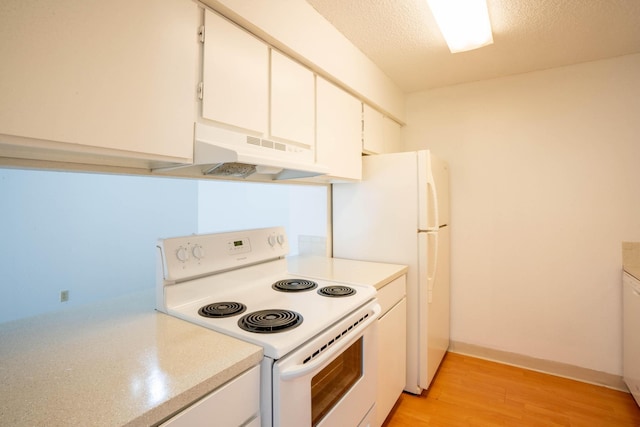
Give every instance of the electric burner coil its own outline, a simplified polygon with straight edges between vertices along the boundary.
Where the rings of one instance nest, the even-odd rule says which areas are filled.
[[[280,280],[276,282],[272,285],[272,288],[278,291],[287,292],[295,292],[306,291],[311,290],[317,288],[318,284],[312,281],[303,279],[288,279],[284,280]]]
[[[238,321],[238,326],[242,329],[246,331],[258,333],[275,333],[287,331],[297,327],[303,322],[303,317],[298,313],[290,310],[276,309],[268,309],[249,313],[241,317]]]
[[[236,302],[218,302],[210,304],[204,306],[199,309],[198,314],[204,317],[215,318],[220,318],[229,317],[233,316],[238,315],[246,311],[246,307],[244,304]]]
[[[350,296],[356,294],[356,290],[348,286],[340,285],[334,285],[330,286],[327,286],[320,289],[316,292],[320,295],[328,297],[345,297]]]

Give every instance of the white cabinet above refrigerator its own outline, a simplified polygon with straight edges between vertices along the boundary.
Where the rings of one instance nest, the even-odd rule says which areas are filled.
[[[317,125],[316,135],[317,141],[317,158],[319,163],[327,165],[330,170],[327,180],[337,181],[341,180],[360,180],[362,173],[361,146],[362,132],[362,103],[351,95],[321,77],[317,77],[316,93]]]
[[[384,115],[367,104],[363,104],[363,139],[362,152],[366,154],[380,154],[396,152],[400,151],[400,139],[401,125]]]

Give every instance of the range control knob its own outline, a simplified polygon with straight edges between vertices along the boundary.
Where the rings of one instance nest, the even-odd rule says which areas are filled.
[[[283,234],[279,234],[277,237],[277,239],[278,243],[282,246],[285,242],[285,236]]]
[[[176,251],[176,256],[178,260],[182,262],[186,262],[189,258],[189,252],[186,247],[180,246]]]
[[[202,246],[198,245],[195,245],[192,249],[192,253],[195,259],[199,260],[205,257],[205,252]]]
[[[268,237],[268,241],[269,245],[273,247],[275,245],[276,241],[276,237],[273,235],[271,235]]]

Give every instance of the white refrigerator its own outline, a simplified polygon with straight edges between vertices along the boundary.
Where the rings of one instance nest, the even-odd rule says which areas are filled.
[[[449,204],[449,182],[448,165],[435,157],[427,149],[422,151],[363,156],[363,179],[360,183],[334,184],[332,189],[333,257],[408,265],[407,282],[407,358],[405,391],[417,394],[428,388],[449,345],[450,316],[449,243],[450,239]]]

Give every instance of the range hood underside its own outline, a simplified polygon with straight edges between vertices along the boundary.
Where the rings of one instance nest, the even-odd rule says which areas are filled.
[[[179,175],[198,176],[208,176],[226,178],[247,178],[263,180],[281,180],[314,177],[328,173],[328,168],[310,161],[313,157],[313,151],[301,149],[297,152],[292,152],[274,149],[271,141],[264,140],[239,133],[211,126],[196,123],[195,128],[194,159],[193,165],[177,165],[173,167],[158,169],[153,172],[165,172]],[[261,146],[261,141],[268,143],[267,147]],[[286,144],[277,144],[283,146]]]

